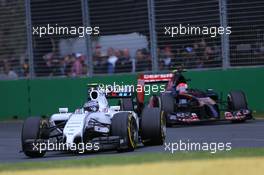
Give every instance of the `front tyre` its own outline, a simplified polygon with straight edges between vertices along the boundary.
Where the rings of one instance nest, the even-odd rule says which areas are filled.
[[[173,96],[169,93],[162,93],[160,97],[161,105],[161,110],[164,111],[166,120],[167,121],[166,125],[169,127],[173,126],[169,123],[168,124],[169,118],[168,120],[169,115],[175,111],[175,100]]]
[[[243,109],[248,109],[247,102],[244,92],[240,91],[233,91],[229,92],[229,93],[227,97],[228,106],[228,110],[230,111],[235,111]]]
[[[231,112],[243,110],[247,110],[248,108],[246,97],[243,91],[233,91],[229,92],[229,93],[227,97],[227,108],[228,108],[227,110]],[[246,119],[242,119],[244,120],[233,120],[232,123],[240,123],[245,122]],[[252,118],[252,116],[249,117]]]
[[[121,143],[119,149],[118,147],[118,151],[133,151],[136,147],[137,142],[138,138],[138,130],[136,122],[134,118],[131,113],[127,112],[120,112],[122,113],[118,113],[113,116],[111,127],[111,135],[114,136],[119,136],[122,140],[123,138],[123,143]]]
[[[41,119],[40,117],[28,117],[24,122],[22,130],[22,134],[21,138],[22,144],[22,150],[26,156],[33,158],[42,157],[44,156],[46,152],[44,151],[40,152],[40,150],[36,150],[35,146],[33,145],[38,143],[36,142],[44,138],[47,134],[46,135],[48,125],[46,121]]]
[[[141,125],[142,129],[142,140],[144,145],[163,145],[164,142],[166,137],[166,120],[163,110],[162,112],[160,108],[144,108],[142,115]]]

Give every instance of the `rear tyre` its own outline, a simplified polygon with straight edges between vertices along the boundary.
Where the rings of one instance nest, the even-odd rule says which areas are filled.
[[[23,125],[22,131],[22,135],[21,139],[22,143],[22,150],[26,156],[33,158],[42,157],[44,156],[46,152],[44,151],[41,152],[35,148],[34,147],[33,143],[37,143],[36,141],[47,137],[47,129],[48,125],[46,121],[41,119],[40,117],[30,117],[26,119]]]
[[[134,106],[132,98],[121,98],[120,102],[121,104],[120,103],[121,109],[121,111],[134,111]]]
[[[151,97],[149,101],[149,105],[147,106],[152,107],[161,107],[161,100],[159,96],[155,95],[151,96]]]
[[[138,136],[138,130],[135,119],[134,118],[131,113],[125,112],[121,112],[123,113],[119,113],[115,114],[112,120],[111,131],[112,136],[118,136],[125,141],[124,142],[124,143],[119,146],[118,151],[133,151],[136,147]]]
[[[142,140],[144,145],[163,145],[164,142],[166,137],[166,120],[163,110],[162,112],[160,108],[144,108],[142,115],[141,125],[142,129]]]
[[[161,110],[164,111],[165,115],[166,121],[169,121],[168,116],[169,118],[169,115],[175,111],[175,100],[171,94],[166,93],[162,93],[160,97],[161,105]],[[171,125],[171,124],[167,122],[166,123],[166,124],[169,128]]]

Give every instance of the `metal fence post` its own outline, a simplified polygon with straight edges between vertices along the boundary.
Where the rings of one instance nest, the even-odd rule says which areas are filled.
[[[155,7],[154,0],[148,0],[148,11],[149,23],[150,41],[150,45],[152,60],[152,70],[153,72],[157,72],[158,70],[158,63],[157,46],[157,40],[156,29],[155,24],[156,26],[155,19]]]
[[[93,69],[92,52],[92,44],[90,35],[89,35],[85,33],[84,40],[85,38],[85,43],[86,47],[85,52],[86,52],[85,54],[87,57],[86,62],[88,70],[88,76],[92,76],[93,74]],[[83,24],[85,27],[89,27],[90,25],[89,7],[88,1],[89,0],[81,0],[82,4],[82,16]]]
[[[34,75],[34,67],[33,52],[32,35],[32,31],[31,14],[31,4],[30,0],[24,0],[25,6],[26,19],[27,37],[27,53],[29,65],[29,71],[30,79],[32,79]]]
[[[225,34],[224,34],[222,35],[221,36],[221,45],[223,64],[223,69],[226,69],[230,67],[230,52],[229,39],[229,35]],[[219,5],[220,21],[220,25],[225,28],[228,27],[227,15],[227,0],[219,0]]]

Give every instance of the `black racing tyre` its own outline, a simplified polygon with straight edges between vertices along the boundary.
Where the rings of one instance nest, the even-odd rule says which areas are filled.
[[[148,108],[144,108],[142,115],[141,125],[142,131],[141,136],[142,134],[142,141],[144,145],[163,145],[164,142],[166,137],[166,120],[163,110],[162,112],[160,108],[150,108],[146,107]]]
[[[174,112],[175,108],[175,100],[171,94],[167,93],[162,93],[160,97],[161,103],[161,109],[167,114]]]
[[[160,97],[161,105],[161,110],[164,111],[166,119],[167,119],[167,118],[169,114],[174,112],[175,110],[175,100],[171,94],[167,93],[162,93]],[[166,124],[169,128],[171,125],[172,124],[166,123]]]
[[[246,97],[244,93],[245,92],[239,91],[232,91],[230,92],[229,93],[227,97],[228,107],[229,112],[230,111],[235,111],[243,109],[248,109]]]
[[[114,115],[112,119],[111,130],[111,135],[114,136],[118,136],[123,139],[124,139],[125,146],[121,145],[118,149],[118,151],[133,151],[136,147],[138,136],[138,130],[136,122],[134,118],[131,113],[127,112],[122,112]]]
[[[149,107],[161,107],[161,98],[159,96],[155,95],[154,95],[150,97],[149,103]]]
[[[121,109],[121,111],[134,111],[134,106],[132,98],[121,98],[120,101],[121,105],[120,103]]]
[[[33,158],[42,157],[44,156],[46,152],[44,151],[40,152],[40,151],[34,149],[33,144],[33,142],[39,139],[43,139],[44,135],[47,135],[46,133],[44,134],[43,131],[47,132],[47,129],[48,125],[46,121],[41,119],[41,117],[28,117],[24,122],[22,129],[22,134],[21,138],[22,144],[22,150],[26,156]],[[31,142],[28,142],[29,141]]]

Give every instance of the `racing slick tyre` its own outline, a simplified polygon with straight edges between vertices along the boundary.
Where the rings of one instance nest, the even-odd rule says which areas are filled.
[[[166,118],[170,115],[169,114],[175,111],[175,100],[171,94],[166,93],[162,93],[160,97],[161,103],[161,107],[162,111],[164,111],[166,119],[166,121],[170,121]],[[167,122],[166,124],[169,128],[171,125],[171,124]]]
[[[161,107],[161,100],[159,96],[155,95],[151,96],[151,97],[149,101],[149,107]]]
[[[134,111],[134,107],[133,104],[134,106],[132,98],[122,98],[120,101],[121,111]]]
[[[30,117],[25,120],[25,121],[22,128],[22,135],[21,139],[22,143],[22,150],[26,156],[33,158],[42,157],[44,156],[46,152],[44,151],[41,152],[35,148],[34,149],[34,144],[37,144],[37,140],[46,139],[48,138],[48,131],[47,129],[48,125],[46,121],[41,119],[41,117]]]
[[[142,131],[142,141],[144,145],[163,145],[166,135],[166,120],[163,110],[162,112],[160,108],[150,108],[146,107],[148,108],[144,108],[142,115],[141,125]]]
[[[245,93],[244,95],[244,92],[240,91],[232,91],[230,92],[229,93],[227,97],[228,111],[237,111],[243,109],[248,109]],[[244,120],[233,120],[232,123],[238,123],[245,122],[245,118]]]
[[[136,147],[137,142],[138,138],[138,130],[136,122],[134,118],[131,113],[127,112],[122,112],[120,113],[116,113],[113,117],[111,127],[111,135],[114,136],[118,136],[125,141],[123,141],[123,142],[118,149],[118,151],[122,152],[123,151],[133,151]]]
[[[248,109],[247,104],[246,98],[244,92],[240,91],[231,91],[228,95],[227,99],[228,105],[228,110],[233,111],[244,109]]]

